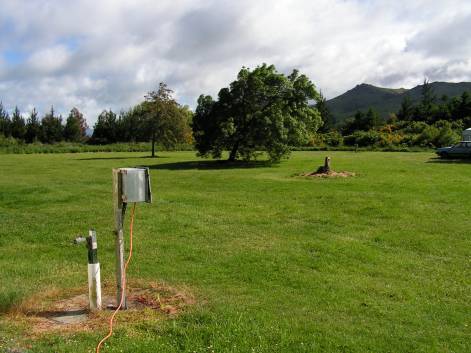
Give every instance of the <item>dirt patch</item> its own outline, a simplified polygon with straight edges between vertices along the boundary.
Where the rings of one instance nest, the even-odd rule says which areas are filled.
[[[299,174],[298,176],[308,177],[327,178],[335,178],[339,177],[344,178],[355,176],[355,173],[346,171],[338,172],[334,171],[331,166],[331,157],[327,156],[324,160],[324,165],[318,167],[316,171],[314,172],[310,172]]]
[[[13,312],[8,313],[4,319],[13,324],[19,324],[27,328],[26,332],[32,337],[54,332],[64,333],[69,332],[88,331],[100,329],[106,330],[108,319],[116,306],[115,287],[112,282],[102,287],[102,298],[103,310],[90,312],[88,308],[88,288],[75,288],[65,293],[56,289],[41,293],[37,296],[29,298],[25,301]],[[195,303],[194,298],[186,291],[177,289],[166,285],[155,283],[146,283],[142,281],[135,281],[127,286],[127,309],[120,312],[117,317],[117,325],[121,325],[160,319],[177,315],[184,310],[187,306]]]
[[[330,172],[317,172],[303,173],[298,176],[308,177],[329,178],[333,178],[340,177],[344,178],[351,177],[355,176],[355,173],[346,171],[338,172],[332,171],[328,171]]]

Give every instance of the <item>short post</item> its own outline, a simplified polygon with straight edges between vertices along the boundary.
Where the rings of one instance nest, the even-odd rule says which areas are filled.
[[[89,304],[90,310],[101,310],[102,306],[101,293],[100,265],[98,261],[97,254],[97,239],[95,230],[91,229],[87,238],[88,258],[88,275],[89,297]]]
[[[121,309],[127,309],[125,287],[125,283],[124,246],[123,225],[127,203],[146,202],[151,203],[152,199],[149,172],[148,168],[119,168],[113,170],[113,199],[115,218],[115,225],[116,271],[117,293],[116,299],[118,308],[122,300]]]
[[[127,309],[126,294],[123,287],[124,283],[124,243],[123,224],[126,205],[123,201],[121,196],[121,192],[122,179],[120,169],[113,169],[113,199],[115,218],[115,237],[116,265],[116,280],[117,286],[116,307],[118,307],[121,301],[121,297],[123,298],[122,309]]]

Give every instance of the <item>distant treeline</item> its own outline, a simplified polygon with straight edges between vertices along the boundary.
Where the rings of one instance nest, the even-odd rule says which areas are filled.
[[[376,111],[371,108],[367,111],[360,111],[340,124],[336,124],[335,119],[327,107],[325,98],[321,98],[316,105],[321,114],[324,124],[313,137],[310,146],[357,146],[361,147],[374,146],[379,148],[400,147],[437,147],[454,144],[460,140],[463,129],[471,127],[471,92],[463,92],[460,96],[451,98],[444,96],[438,98],[435,94],[431,85],[426,80],[422,87],[421,100],[415,104],[407,95],[403,100],[400,109],[386,120],[382,119]]]
[[[192,138],[190,125],[193,113],[188,107],[179,105],[172,97],[172,91],[162,83],[157,91],[149,92],[145,97],[144,101],[126,111],[122,111],[117,114],[111,110],[104,110],[98,117],[93,129],[93,134],[88,137],[87,132],[89,128],[81,112],[76,108],[72,109],[66,119],[56,114],[53,107],[41,119],[36,109],[32,110],[25,119],[17,106],[10,115],[0,102],[0,137],[14,139],[13,145],[20,143],[32,143],[55,144],[61,142],[85,143],[95,145],[113,144],[121,142],[153,142],[170,149],[175,146],[192,143]]]
[[[25,119],[17,106],[10,115],[1,102],[0,104],[0,143],[3,147],[10,145],[12,151],[25,149],[17,146],[24,144],[55,144],[63,142],[93,145],[104,145],[122,143],[139,143],[152,142],[151,146],[157,145],[166,149],[174,149],[178,146],[189,146],[193,144],[192,124],[193,113],[188,107],[178,104],[172,96],[172,91],[162,82],[157,91],[148,92],[143,101],[130,109],[116,113],[110,110],[104,110],[98,117],[91,136],[86,135],[89,128],[81,112],[76,108],[72,109],[66,118],[56,114],[53,108],[41,118],[34,108]],[[412,148],[430,148],[453,144],[460,140],[463,129],[471,127],[471,92],[463,92],[461,96],[450,98],[446,96],[437,97],[429,83],[424,82],[420,101],[415,103],[407,96],[403,99],[400,109],[384,121],[372,107],[367,111],[359,111],[353,116],[338,124],[328,108],[324,97],[320,96],[315,105],[322,118],[323,124],[316,133],[312,134],[308,144],[292,146],[296,148],[340,148],[345,149],[363,147],[391,150],[406,150]],[[27,150],[35,151],[35,147]]]
[[[34,107],[26,119],[20,114],[20,110],[16,106],[11,117],[6,110],[0,101],[0,134],[7,138],[11,137],[17,140],[29,143],[37,142],[48,143],[54,143],[62,141],[78,142],[82,142],[87,139],[86,132],[88,127],[83,115],[77,108],[73,108],[70,112],[64,124],[62,116],[56,114],[53,107],[47,114],[40,119],[37,111]]]

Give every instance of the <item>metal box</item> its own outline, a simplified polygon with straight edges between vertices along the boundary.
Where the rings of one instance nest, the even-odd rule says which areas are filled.
[[[142,202],[146,202],[151,203],[152,199],[150,181],[150,177],[148,168],[120,168],[119,170],[121,182],[120,181],[121,186],[120,190],[121,198],[122,202],[127,203]]]

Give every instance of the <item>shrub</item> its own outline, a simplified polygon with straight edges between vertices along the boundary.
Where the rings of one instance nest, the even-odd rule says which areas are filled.
[[[345,145],[352,146],[358,145],[359,147],[372,146],[377,144],[381,139],[380,133],[374,130],[366,131],[357,131],[350,135],[344,137],[344,141]]]
[[[335,131],[331,131],[323,135],[324,143],[329,146],[337,147],[342,145],[343,143],[343,138],[341,134],[339,132]]]

